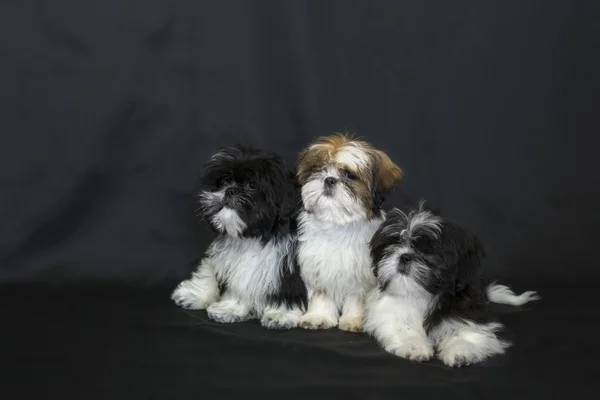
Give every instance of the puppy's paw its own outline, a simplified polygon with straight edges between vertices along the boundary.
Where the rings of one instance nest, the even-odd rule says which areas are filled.
[[[312,313],[308,313],[303,315],[300,319],[300,327],[307,329],[314,329],[312,330],[321,329],[331,329],[337,325],[337,321],[336,319],[326,315]]]
[[[179,284],[172,294],[171,299],[180,307],[191,310],[197,310],[206,309],[211,304],[218,300],[218,292],[209,288],[204,288],[203,285],[191,280],[185,280]]]
[[[247,308],[235,302],[227,301],[212,303],[207,309],[208,316],[210,319],[220,323],[233,323],[246,321],[251,319],[251,314]]]
[[[438,358],[446,365],[452,367],[459,367],[466,366],[484,361],[487,356],[476,344],[462,339],[452,340],[452,343],[440,347],[438,354]]]
[[[291,311],[285,310],[267,310],[261,319],[261,325],[269,329],[292,329],[298,327],[300,319],[298,314]]]
[[[394,343],[392,343],[385,347],[386,351],[400,357],[408,359],[412,361],[421,362],[428,361],[433,357],[434,351],[432,346],[426,339],[414,336],[416,337],[409,337],[403,338]]]
[[[364,325],[364,320],[363,316],[352,316],[342,315],[339,321],[339,329],[350,332],[362,332]]]

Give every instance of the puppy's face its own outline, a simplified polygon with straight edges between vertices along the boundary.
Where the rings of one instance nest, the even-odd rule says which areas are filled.
[[[479,258],[484,254],[477,238],[465,230],[425,210],[422,203],[419,209],[406,213],[394,208],[388,215],[386,220],[374,235],[371,242],[371,253],[374,265],[374,272],[382,289],[392,286],[401,291],[419,291],[424,290],[432,294],[460,290],[465,280],[474,275],[479,264]]]
[[[385,194],[401,181],[403,174],[402,170],[383,152],[375,149],[366,142],[351,139],[341,133],[321,138],[300,153],[297,170],[297,175],[301,188],[302,201],[306,210],[317,215],[324,220],[342,223],[371,218],[378,209]]]
[[[279,156],[259,150],[236,147],[228,147],[213,155],[206,164],[202,179],[202,190],[200,194],[200,213],[217,232],[234,236],[262,236],[272,231],[276,223],[289,219],[297,202],[295,196],[294,177]]]

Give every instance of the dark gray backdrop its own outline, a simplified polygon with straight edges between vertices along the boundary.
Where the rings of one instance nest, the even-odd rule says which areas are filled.
[[[220,146],[240,141],[275,150],[292,162],[297,151],[317,136],[340,130],[354,131],[388,152],[406,172],[404,190],[414,198],[421,197],[481,235],[489,251],[488,265],[498,277],[573,280],[595,277],[599,194],[597,158],[599,63],[598,1],[523,0],[519,1],[331,1],[55,0],[51,2],[22,0],[0,3],[0,281],[102,279],[149,283],[184,276],[206,247],[211,234],[195,222],[192,192],[204,160]]]

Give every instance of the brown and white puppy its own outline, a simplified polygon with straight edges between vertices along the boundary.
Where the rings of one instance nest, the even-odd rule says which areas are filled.
[[[309,329],[327,329],[339,325],[339,329],[356,332],[362,331],[364,315],[364,297],[377,284],[371,268],[369,244],[373,234],[383,221],[385,216],[381,208],[384,196],[402,180],[403,172],[384,152],[376,149],[367,142],[353,139],[344,134],[335,134],[317,140],[300,153],[297,168],[297,176],[300,184],[303,207],[299,215],[299,232],[297,257],[302,277],[308,289],[309,300],[307,312],[301,317],[300,326]]]

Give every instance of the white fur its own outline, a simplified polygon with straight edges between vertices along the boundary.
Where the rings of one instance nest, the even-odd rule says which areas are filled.
[[[310,180],[303,185],[301,189],[301,193],[304,206],[306,210],[315,215],[318,222],[330,222],[339,225],[348,224],[357,221],[364,221],[366,213],[362,205],[343,183],[339,183],[332,189],[334,193],[330,196],[324,195],[324,180],[328,177],[333,177],[337,179],[341,179],[340,173],[338,169],[332,166],[328,166],[320,172],[313,175]]]
[[[191,309],[206,309],[210,318],[219,322],[238,322],[259,317],[264,325],[271,328],[291,328],[297,326],[301,311],[297,309],[272,308],[267,302],[269,295],[274,294],[280,285],[281,265],[284,257],[293,257],[290,253],[291,239],[280,242],[270,242],[263,246],[257,238],[241,238],[228,235],[216,239],[208,249],[206,256],[191,279],[181,282],[171,297],[180,307]],[[226,283],[227,289],[226,295],[219,299],[217,280]]]
[[[491,356],[503,353],[510,344],[498,338],[495,332],[501,329],[502,325],[498,323],[479,324],[469,321],[461,321],[454,319],[448,319],[436,326],[427,334],[424,327],[424,322],[428,312],[435,305],[436,299],[426,291],[410,276],[398,275],[384,291],[377,287],[369,294],[366,303],[365,331],[374,337],[386,351],[401,357],[416,361],[426,361],[433,357],[435,348],[437,348],[437,357],[448,366],[455,367],[481,362]]]
[[[368,296],[366,304],[365,331],[375,338],[387,352],[415,361],[427,361],[433,356],[434,351],[425,331],[423,324],[429,305],[432,299],[431,295],[424,290],[411,278],[407,276],[399,276],[399,278],[392,281],[385,292],[376,287]]]
[[[372,236],[383,220],[375,219],[369,221],[365,218],[349,223],[339,223],[324,221],[316,214],[303,211],[299,217],[300,232],[297,255],[302,277],[308,289],[309,301],[308,311],[301,319],[301,326],[314,329],[330,328],[338,325],[338,320],[341,312],[340,328],[353,331],[360,331],[362,327],[364,299],[368,291],[375,287],[375,279],[371,269],[371,260],[368,244]]]
[[[429,336],[431,340],[438,349],[438,358],[447,365],[453,367],[457,367],[481,362],[494,355],[503,354],[505,349],[511,345],[497,337],[495,332],[502,329],[502,324],[498,323],[478,324],[471,321],[461,321],[454,319],[448,319],[432,329]]]
[[[210,207],[219,206],[224,198],[226,187],[225,187],[218,191],[209,191],[205,190],[200,193],[199,197],[199,201],[203,206]]]
[[[493,283],[487,287],[487,294],[489,301],[496,303],[503,304],[507,304],[511,305],[518,306],[522,305],[530,301],[534,301],[542,298],[534,291],[527,291],[519,295],[517,295],[508,287],[504,285],[500,285],[495,283]]]
[[[210,258],[204,258],[190,279],[181,282],[174,291],[171,297],[174,302],[179,306],[186,309],[196,310],[205,309],[211,304],[218,300],[219,296],[219,287],[214,272],[212,261]]]
[[[242,322],[254,318],[256,314],[254,309],[250,306],[249,302],[245,302],[229,292],[227,292],[220,300],[209,305],[207,309],[208,316],[213,320],[222,323],[229,323]]]
[[[429,211],[422,211],[422,210],[412,215],[410,215],[408,221],[408,227],[407,227],[409,236],[414,236],[417,229],[427,230],[431,232],[436,236],[441,232],[441,218],[435,215]]]
[[[211,221],[216,228],[221,232],[225,232],[231,235],[236,236],[240,235],[246,227],[246,225],[242,219],[238,215],[236,211],[228,207],[224,207],[217,213],[211,217]]]
[[[402,277],[398,273],[399,258],[404,254],[412,254],[413,252],[411,248],[402,246],[398,246],[392,253],[381,260],[378,271],[378,275],[381,281],[383,282],[401,278]],[[410,272],[412,277],[426,279],[430,272],[429,268],[417,261],[412,261],[410,265]]]
[[[371,159],[361,146],[358,146],[351,142],[348,145],[340,149],[335,155],[335,160],[339,163],[343,165],[349,166],[351,168],[356,170],[359,169],[369,168],[371,163]]]
[[[342,330],[352,332],[362,332],[364,324],[364,295],[352,295],[347,297],[342,308],[341,316],[339,319],[339,328]]]
[[[335,155],[335,161],[355,169],[365,168],[369,168],[371,164],[371,160],[369,156],[365,151],[363,147],[352,142],[348,142],[343,148],[339,149]],[[330,144],[317,143],[310,146],[308,150],[316,150],[323,149],[330,150]]]
[[[303,312],[300,308],[296,307],[291,308],[281,307],[273,307],[267,306],[261,318],[261,324],[265,327],[272,329],[289,329],[297,327],[301,316]]]

